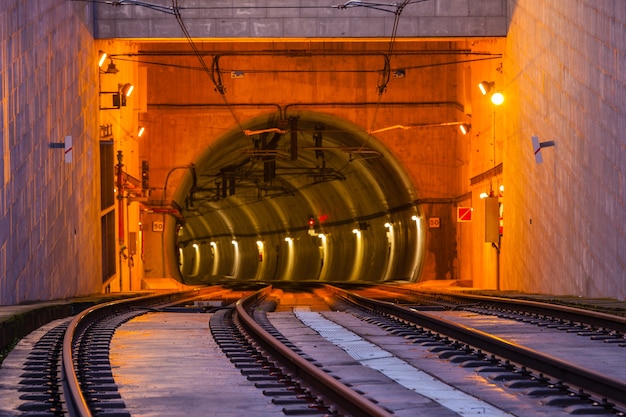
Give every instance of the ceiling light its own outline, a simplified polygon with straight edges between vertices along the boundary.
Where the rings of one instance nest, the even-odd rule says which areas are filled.
[[[460,124],[459,127],[460,130],[463,135],[466,135],[471,129],[471,125],[469,124]]]

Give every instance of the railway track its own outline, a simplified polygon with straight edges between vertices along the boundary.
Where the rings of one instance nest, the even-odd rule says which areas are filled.
[[[611,344],[621,348],[626,347],[624,333],[626,318],[564,306],[529,301],[505,299],[496,297],[432,294],[408,292],[392,287],[389,291],[406,296],[402,303],[415,303],[408,306],[396,303],[381,301],[334,289],[335,295],[387,318],[404,328],[404,336],[419,338],[425,333],[446,345],[441,350],[450,350],[440,357],[459,356],[489,371],[504,373],[501,378],[524,379],[531,382],[521,384],[547,388],[546,394],[564,397],[561,403],[582,404],[580,409],[592,414],[611,414],[624,415],[626,396],[626,380],[614,378],[605,374],[515,343],[498,336],[417,309],[427,306],[426,311],[435,306],[490,315],[543,327],[557,329],[572,334]],[[619,358],[625,350],[615,349],[611,360],[615,366],[621,367]]]
[[[615,349],[619,362],[621,346],[621,320],[606,314],[592,313],[588,321],[582,313],[571,308],[542,310],[540,303],[525,303],[487,298],[457,299],[448,296],[435,300],[431,296],[390,289],[392,295],[364,290],[359,294],[324,285],[308,294],[306,300],[289,304],[290,293],[267,287],[243,297],[235,303],[212,309],[188,308],[192,300],[213,300],[225,291],[217,288],[101,305],[53,327],[34,344],[21,373],[19,416],[131,416],[136,409],[126,403],[135,401],[118,380],[125,367],[111,363],[109,350],[117,329],[124,329],[148,311],[153,318],[169,310],[168,322],[175,316],[188,323],[190,316],[176,313],[195,314],[195,322],[206,322],[212,339],[221,353],[231,364],[234,373],[228,381],[244,379],[262,394],[260,402],[272,404],[261,415],[394,416],[508,416],[625,415],[626,378],[615,377],[515,342],[472,326],[487,316],[543,328],[590,339]],[[476,399],[486,394],[480,386],[449,389],[456,402],[445,400],[446,384],[431,375],[444,375],[451,385],[462,386],[467,379],[492,387],[484,400]],[[248,394],[241,391],[225,401],[247,401]],[[333,308],[320,309],[312,307],[312,300],[323,300]],[[193,410],[178,414],[169,409],[167,415],[195,415]],[[207,319],[197,318],[198,312],[211,312]],[[220,415],[242,415],[237,411],[222,411]],[[397,301],[381,301],[366,295]]]

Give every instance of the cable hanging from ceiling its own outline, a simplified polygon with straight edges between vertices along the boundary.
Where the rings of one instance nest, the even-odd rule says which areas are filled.
[[[377,104],[374,111],[369,131],[373,131],[377,116],[382,100],[382,96],[386,89],[390,79],[391,73],[391,57],[395,43],[398,27],[400,17],[404,9],[412,0],[404,0],[401,4],[397,5],[394,14],[394,21],[390,38],[388,52],[385,56],[385,61],[383,71],[381,75],[381,82],[377,85],[378,95]],[[361,147],[362,148],[366,146],[369,140],[371,135],[368,134]]]
[[[243,131],[243,128],[234,110],[230,105],[225,95],[225,88],[221,82],[219,74],[219,69],[216,65],[215,60],[213,60],[213,64],[211,69],[209,68],[204,60],[203,56],[198,49],[185,24],[180,13],[180,9],[178,5],[178,0],[172,0],[172,9],[175,17],[188,42],[199,61],[202,68],[207,74],[215,87],[215,91],[219,93],[224,103],[227,107],[239,129]],[[216,79],[215,74],[218,74]]]

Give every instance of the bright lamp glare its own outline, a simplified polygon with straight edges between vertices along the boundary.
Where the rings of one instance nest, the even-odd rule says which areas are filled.
[[[106,59],[107,56],[106,52],[100,51],[100,57],[99,61],[98,66],[101,67]]]
[[[483,81],[479,83],[478,86],[482,94],[482,95],[486,95],[488,93],[494,88],[495,84],[495,82]]]
[[[502,93],[498,92],[497,92],[492,95],[491,100],[494,105],[501,105],[504,101],[504,97]]]
[[[479,195],[480,199],[483,199],[488,197],[489,196],[488,193],[484,192]]]

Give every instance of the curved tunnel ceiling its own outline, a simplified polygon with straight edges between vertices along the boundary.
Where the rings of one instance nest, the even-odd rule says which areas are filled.
[[[217,140],[195,163],[195,179],[190,174],[178,190],[176,199],[183,208],[185,223],[178,234],[177,259],[184,283],[205,282],[226,277],[243,280],[346,281],[381,281],[387,279],[416,279],[421,261],[421,224],[414,190],[404,170],[390,153],[376,139],[352,124],[328,115],[309,112],[295,112],[278,121],[274,115],[255,119],[245,124],[244,131],[233,130]],[[406,254],[394,258],[394,253]]]

